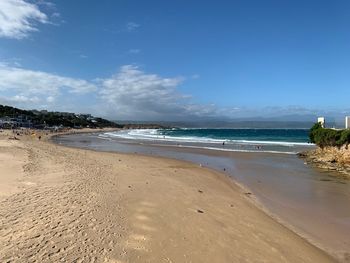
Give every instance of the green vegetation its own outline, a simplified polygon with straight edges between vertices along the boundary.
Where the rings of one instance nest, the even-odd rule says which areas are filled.
[[[347,148],[350,143],[350,130],[338,130],[323,128],[322,127],[320,123],[316,123],[310,130],[310,132],[309,137],[311,142],[322,148],[329,146],[337,147],[339,148],[344,145],[345,145]]]
[[[31,110],[29,111],[7,106],[0,105],[0,118],[6,119],[23,123],[29,121],[34,128],[43,128],[49,126],[61,126],[75,128],[81,128],[85,127],[96,128],[111,127],[120,128],[124,126],[119,125],[114,122],[109,121],[105,119],[99,118],[94,117],[89,114],[77,114],[65,112],[54,112]]]
[[[35,115],[33,112],[29,111],[23,110],[16,108],[13,107],[0,105],[0,118],[5,117],[12,117],[10,118],[16,117],[20,115],[25,115],[30,117],[34,117]]]

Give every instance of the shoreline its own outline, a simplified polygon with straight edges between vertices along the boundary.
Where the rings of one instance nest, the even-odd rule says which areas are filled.
[[[189,161],[205,167],[210,167],[229,177],[249,191],[255,193],[249,197],[257,197],[265,212],[316,246],[342,260],[348,258],[349,252],[349,229],[348,224],[343,218],[349,217],[348,204],[349,200],[348,195],[349,189],[347,180],[317,170],[305,165],[303,161],[295,155],[293,156],[282,154],[271,154],[264,152],[255,153],[214,151],[202,149],[195,149],[164,144],[148,144],[143,142],[118,140],[101,140],[95,133],[90,136],[83,136],[82,142],[80,136],[64,137],[59,143],[73,147],[109,152],[137,153],[155,157],[163,156],[173,159]],[[334,193],[338,195],[325,195],[321,193]],[[301,181],[296,185],[294,179]],[[219,164],[213,166],[214,162]],[[193,152],[197,156],[192,156]],[[227,160],[223,162],[223,158]],[[249,179],[254,174],[253,178]]]
[[[274,220],[279,224],[284,227],[285,227],[298,236],[304,240],[338,260],[342,261],[343,255],[338,253],[340,251],[335,251],[328,247],[324,245],[315,238],[310,235],[307,231],[301,229],[284,219],[274,212],[269,209],[259,198],[254,192],[254,190],[250,188],[228,174],[223,170],[214,169],[207,166],[203,166],[203,168],[219,173],[218,180],[224,180],[226,183],[231,184],[238,186],[245,195],[246,198],[258,209]],[[61,146],[76,149],[84,149],[96,152],[120,153],[133,156],[134,155],[161,159],[165,160],[176,160],[182,162],[198,165],[198,163],[184,159],[180,160],[176,158],[137,152],[131,153],[121,152],[110,150],[105,150],[86,148],[82,148],[78,146],[66,145]],[[239,155],[250,156],[253,154],[269,156],[272,154],[268,152],[259,152],[255,153],[249,152],[232,152],[233,156],[238,154]],[[202,154],[216,156],[220,156],[219,152],[205,149],[196,149],[196,151]],[[175,145],[157,145],[156,143],[156,147],[163,147],[165,148],[170,147],[176,149]],[[191,148],[186,148],[180,147],[179,151],[182,152],[183,150],[191,152]],[[274,153],[271,155],[283,157],[286,155],[283,153]],[[137,141],[130,144],[138,145]],[[294,157],[298,159],[297,154],[293,154]],[[344,251],[342,252],[346,254],[348,252]],[[56,144],[59,142],[52,142]]]
[[[284,225],[283,225],[264,211],[256,204],[252,197],[245,195],[245,190],[238,183],[234,181],[226,175],[211,169],[204,168],[200,168],[196,165],[192,163],[184,161],[173,160],[168,158],[162,158],[146,156],[142,156],[141,154],[129,154],[131,155],[116,153],[102,153],[103,157],[107,159],[114,159],[113,157],[120,156],[117,158],[122,158],[124,159],[127,155],[127,159],[131,159],[145,162],[144,165],[147,166],[146,163],[150,162],[157,163],[160,165],[164,165],[165,163],[169,163],[175,166],[183,167],[185,168],[175,168],[176,169],[182,169],[189,170],[186,172],[193,173],[194,177],[188,176],[181,175],[181,177],[177,178],[181,184],[182,188],[188,189],[189,186],[187,184],[183,184],[181,180],[187,181],[192,184],[192,180],[197,180],[205,182],[202,174],[199,178],[198,172],[205,174],[205,179],[211,180],[214,185],[220,185],[224,184],[226,186],[221,186],[218,188],[224,187],[225,190],[227,187],[236,192],[235,195],[239,195],[243,196],[239,198],[239,202],[247,203],[247,202],[252,204],[248,205],[249,209],[256,210],[256,211],[252,213],[257,213],[261,216],[259,217],[266,218],[262,221],[270,221],[269,226],[273,225],[275,226],[271,228],[276,228],[284,233],[284,237],[289,237],[286,239],[293,239],[296,244],[291,245],[294,247],[298,243],[304,243],[303,247],[305,246],[312,250],[313,245],[311,244],[302,237],[294,233],[294,232]],[[85,156],[93,156],[97,157],[97,156],[101,155],[101,152],[95,153],[91,151],[83,149],[77,149],[70,147],[63,146],[55,144],[52,142],[40,142],[40,146],[46,148],[50,148],[50,151],[57,151],[77,153],[82,154]],[[321,255],[325,252],[315,247],[316,251],[312,252]],[[130,173],[132,169],[130,170],[131,167],[124,167],[125,173],[129,172]],[[168,176],[158,178],[158,180],[169,180]],[[172,171],[169,171],[174,168],[166,168],[164,171],[167,173]],[[198,193],[192,197],[198,201]],[[205,229],[208,231],[208,234],[212,233],[211,228]],[[268,234],[273,236],[276,235],[274,232],[268,232]],[[205,203],[201,204],[204,206],[210,205],[210,201],[209,204]],[[209,189],[204,191],[205,195],[208,194],[205,192],[210,191],[210,187]],[[135,166],[135,161],[129,164]],[[100,178],[95,178],[91,175],[94,179],[100,181]],[[203,214],[207,214],[207,209],[205,209]],[[144,191],[144,189],[140,187],[139,191]],[[294,257],[299,255],[289,255],[290,257]],[[212,223],[206,226],[213,227]],[[224,224],[232,224],[232,222],[227,222]],[[160,182],[163,187],[165,187],[164,183]],[[221,206],[220,201],[216,206]],[[225,220],[224,216],[220,220],[226,221]],[[262,229],[254,229],[258,232]],[[324,260],[328,261],[326,256],[325,255]],[[140,175],[137,174],[133,176],[139,177]],[[153,193],[147,192],[150,195],[154,195]],[[232,216],[234,215],[228,214],[225,216]],[[224,260],[218,262],[229,262]],[[303,259],[306,263],[309,260]],[[249,230],[250,225],[246,225]],[[181,205],[178,209],[182,210]],[[170,190],[175,190],[170,187],[169,191]],[[217,216],[215,213],[211,216]],[[265,214],[267,216],[263,216],[261,213]],[[129,186],[126,190],[130,190]],[[269,218],[273,221],[271,221],[265,217]],[[218,231],[220,231],[221,228],[218,228]],[[203,195],[201,192],[200,194],[202,197]],[[279,227],[275,225],[278,223]],[[287,261],[290,260],[286,257]],[[110,162],[108,165],[112,165]],[[172,211],[174,208],[168,211]],[[270,223],[274,221],[276,223]],[[247,238],[251,238],[248,235]],[[271,254],[266,252],[265,254]],[[262,223],[260,222],[254,222],[257,223]],[[305,242],[308,244],[310,245],[306,245]],[[167,198],[172,198],[171,196]],[[100,160],[103,161],[103,158]],[[126,180],[125,178],[122,180]],[[220,195],[222,194],[220,191]],[[191,213],[191,217],[193,216]],[[223,250],[224,252],[227,250]]]

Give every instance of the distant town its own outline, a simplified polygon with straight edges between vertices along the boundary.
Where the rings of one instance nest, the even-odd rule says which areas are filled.
[[[26,128],[45,129],[58,130],[64,128],[86,128],[123,127],[115,123],[102,118],[93,117],[91,114],[78,114],[66,112],[51,112],[44,110],[39,111],[37,110],[23,110],[13,107],[0,105],[0,128]]]
[[[121,124],[98,117],[95,117],[90,114],[79,114],[67,112],[52,112],[45,110],[24,110],[8,106],[0,105],[0,128],[5,129],[27,128],[36,129],[41,129],[57,131],[68,128],[80,129],[83,128],[104,128],[108,127],[113,128],[136,129],[141,128],[168,128],[165,126],[150,123],[144,124],[141,123]]]

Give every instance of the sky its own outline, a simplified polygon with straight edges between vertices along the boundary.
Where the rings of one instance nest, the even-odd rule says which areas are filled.
[[[258,118],[294,115],[301,116],[312,115],[341,116],[350,115],[350,1],[344,0],[260,0],[194,1],[184,0],[170,1],[102,0],[96,1],[74,0],[49,1],[39,0],[0,0],[0,103],[27,109],[43,109],[91,114],[115,120],[176,120]]]

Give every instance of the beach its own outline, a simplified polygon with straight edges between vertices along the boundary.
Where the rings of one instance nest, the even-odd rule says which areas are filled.
[[[0,220],[0,257],[3,262],[203,262],[334,262],[335,260],[272,218],[256,206],[251,194],[236,184],[220,172],[193,163],[165,158],[133,154],[102,152],[64,147],[49,142],[44,134],[40,142],[36,136],[18,136],[19,140],[8,140],[10,135],[6,131],[0,134],[1,157],[0,162]]]
[[[276,142],[259,141],[260,146],[264,142],[263,148],[255,149],[256,141],[243,141],[241,147],[236,145],[237,141],[226,141],[224,146],[221,139],[216,142],[208,141],[205,137],[203,142],[198,142],[200,138],[189,137],[181,138],[165,137],[157,135],[158,131],[146,130],[120,130],[122,131],[72,135],[53,137],[55,143],[66,146],[108,152],[136,153],[144,155],[189,161],[203,167],[208,167],[220,172],[251,193],[250,200],[254,200],[255,204],[276,220],[313,244],[341,261],[349,261],[350,233],[350,210],[348,209],[350,188],[349,180],[337,172],[317,168],[309,165],[295,154],[299,149],[303,151],[316,148],[308,144],[302,145],[284,141]],[[233,130],[229,132],[234,134],[238,130]],[[201,129],[202,134],[207,131]],[[151,138],[144,136],[151,134]],[[194,132],[186,129],[185,131]]]

